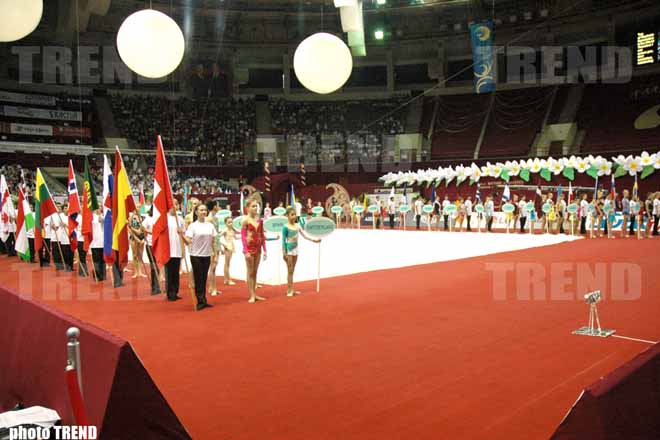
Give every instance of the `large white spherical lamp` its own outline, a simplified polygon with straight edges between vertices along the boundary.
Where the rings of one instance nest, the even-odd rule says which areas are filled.
[[[39,24],[41,20],[43,12],[43,0],[0,0],[0,42],[10,42],[22,39],[34,31]]]
[[[350,77],[353,65],[351,53],[349,49],[341,39],[334,35],[326,33],[317,33],[302,41],[296,50],[293,61],[295,74],[304,87],[316,93],[323,94],[331,93],[342,87]]]
[[[161,78],[173,72],[182,61],[185,50],[185,42],[183,34],[180,28],[174,20],[165,14],[151,9],[146,9],[134,13],[125,19],[120,28],[117,35],[117,48],[122,61],[133,71],[146,78]]]

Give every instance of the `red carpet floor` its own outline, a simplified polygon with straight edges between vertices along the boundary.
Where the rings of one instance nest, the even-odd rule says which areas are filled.
[[[269,301],[250,305],[243,282],[224,290],[223,295],[210,299],[215,308],[193,314],[188,289],[181,292],[185,300],[168,304],[161,296],[136,299],[133,292],[148,292],[148,280],[141,279],[137,288],[101,289],[77,278],[2,259],[1,283],[26,293],[37,292],[36,298],[130,340],[159,387],[194,439],[333,439],[490,439],[523,440],[548,438],[583,388],[649,346],[645,343],[615,338],[606,339],[572,336],[571,331],[586,324],[588,308],[581,300],[517,300],[513,284],[506,301],[493,300],[492,273],[485,268],[487,263],[533,263],[547,271],[546,286],[560,275],[551,272],[551,263],[603,263],[607,272],[614,262],[633,263],[641,276],[641,296],[633,301],[610,300],[609,286],[601,286],[606,296],[599,309],[603,325],[624,336],[655,341],[660,340],[660,258],[660,240],[617,240],[597,239],[457,261],[322,280],[322,294],[312,293],[314,283],[299,284],[303,296],[286,299],[282,288],[266,287],[261,292]],[[66,293],[72,282],[73,298]],[[576,289],[572,280],[566,290]]]

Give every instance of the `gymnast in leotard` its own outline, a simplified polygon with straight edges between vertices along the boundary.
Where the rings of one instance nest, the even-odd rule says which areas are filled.
[[[258,216],[259,205],[255,199],[250,199],[247,204],[247,214],[242,221],[241,234],[244,255],[246,263],[247,275],[247,284],[250,297],[248,302],[252,303],[265,300],[265,298],[256,295],[257,281],[257,274],[263,250],[263,259],[266,260],[267,255],[266,240],[277,240],[279,237],[267,239],[265,236],[263,222]]]
[[[296,222],[296,213],[294,208],[289,207],[286,212],[288,219],[288,224],[283,227],[282,232],[282,240],[283,258],[287,266],[287,296],[290,297],[301,293],[294,290],[293,281],[293,276],[298,257],[298,236],[301,235],[302,237],[315,243],[320,243],[321,240],[309,238],[303,231]]]

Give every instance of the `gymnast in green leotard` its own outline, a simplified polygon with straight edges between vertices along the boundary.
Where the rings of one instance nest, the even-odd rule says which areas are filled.
[[[288,220],[288,224],[283,227],[282,232],[282,241],[283,257],[287,266],[287,296],[290,297],[301,293],[294,290],[293,281],[293,276],[298,257],[298,237],[300,234],[304,238],[318,244],[320,239],[311,239],[306,235],[296,222],[296,212],[294,208],[288,207],[286,213]]]

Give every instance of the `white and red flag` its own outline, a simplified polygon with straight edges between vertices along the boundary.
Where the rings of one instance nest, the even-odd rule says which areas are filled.
[[[154,258],[159,266],[163,266],[170,260],[170,248],[168,224],[168,212],[174,206],[171,186],[161,136],[159,135],[157,139],[157,145],[154,182],[153,199],[153,216],[152,245]]]

